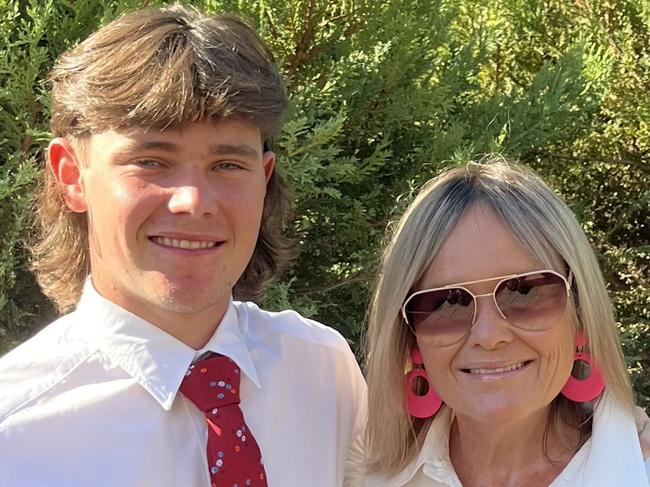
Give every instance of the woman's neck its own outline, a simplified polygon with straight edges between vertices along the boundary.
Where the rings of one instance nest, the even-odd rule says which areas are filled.
[[[548,433],[545,444],[544,439],[548,421],[548,408],[522,419],[504,424],[496,424],[489,422],[483,422],[458,414],[450,432],[450,457],[461,483],[466,487],[483,486],[496,486],[505,487],[526,485],[530,487],[547,486],[557,477],[573,456],[579,442],[578,431],[572,431],[569,427],[551,428]]]

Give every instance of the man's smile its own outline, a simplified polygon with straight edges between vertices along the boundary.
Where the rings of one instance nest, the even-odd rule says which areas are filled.
[[[185,249],[189,249],[191,250],[213,248],[223,242],[213,240],[185,239],[162,236],[153,236],[148,238],[156,244],[165,247]]]

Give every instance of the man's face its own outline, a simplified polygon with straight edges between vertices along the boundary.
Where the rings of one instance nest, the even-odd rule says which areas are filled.
[[[90,253],[93,284],[102,295],[164,329],[177,326],[179,321],[188,326],[194,321],[217,323],[225,310],[233,287],[249,262],[257,241],[268,179],[273,169],[275,157],[271,152],[263,153],[260,130],[241,122],[226,120],[218,123],[193,123],[181,128],[147,131],[136,129],[120,132],[110,131],[93,135],[88,144],[85,161],[80,164],[80,193],[77,197],[88,215]]]

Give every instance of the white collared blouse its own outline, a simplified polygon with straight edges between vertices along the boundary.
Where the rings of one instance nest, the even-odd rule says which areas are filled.
[[[223,354],[235,361],[243,373],[240,386],[241,406],[245,419],[262,451],[269,487],[330,487],[353,484],[362,461],[362,435],[365,422],[366,387],[363,378],[346,340],[336,331],[292,312],[269,313],[251,303],[231,302],[214,335],[202,350],[196,351],[151,324],[102,298],[88,281],[77,309],[46,327],[43,331],[0,359],[0,487],[90,486],[169,487],[210,487],[205,451],[207,438],[204,415],[177,391],[186,371],[195,358],[208,351]]]
[[[650,471],[650,459],[645,466],[641,451],[634,418],[619,408],[605,396],[598,404],[595,410],[591,437],[580,449],[549,487],[649,487]],[[449,438],[453,415],[449,408],[444,408],[432,423],[419,453],[415,460],[394,477],[371,473],[364,478],[364,487],[463,487],[449,457]]]

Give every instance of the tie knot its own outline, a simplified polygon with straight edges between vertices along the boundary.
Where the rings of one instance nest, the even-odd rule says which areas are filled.
[[[180,391],[195,404],[197,408],[206,413],[213,409],[239,403],[240,370],[232,360],[225,356],[217,355],[191,365],[187,372],[180,386]]]

